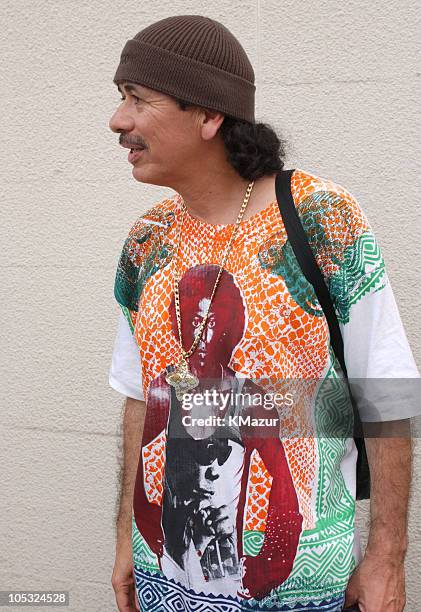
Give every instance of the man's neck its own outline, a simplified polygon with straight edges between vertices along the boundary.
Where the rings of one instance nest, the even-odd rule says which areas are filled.
[[[178,192],[182,197],[188,211],[192,216],[208,223],[217,224],[227,224],[234,223],[237,217],[244,199],[249,182],[234,172],[231,176],[225,175],[223,180],[217,181],[210,180],[202,182],[201,186],[196,185],[185,188]],[[275,184],[275,174],[267,176],[263,176],[255,181],[243,219],[245,220],[266,207],[270,203],[276,199]]]

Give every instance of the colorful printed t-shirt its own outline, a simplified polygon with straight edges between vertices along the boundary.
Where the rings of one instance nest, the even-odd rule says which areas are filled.
[[[270,407],[257,403],[214,405],[209,412],[225,421],[219,429],[212,420],[195,428],[185,417],[197,414],[197,406],[183,407],[165,378],[169,367],[180,359],[173,287],[174,257],[182,200],[179,193],[154,205],[134,223],[124,244],[116,273],[115,296],[125,320],[120,320],[109,383],[119,391],[146,401],[147,407],[133,499],[133,553],[137,595],[141,610],[231,611],[248,610],[341,610],[347,582],[361,555],[354,531],[356,447],[352,436],[335,436],[336,426],[352,419],[352,410],[343,386],[331,384],[344,378],[330,345],[328,325],[311,285],[305,279],[291,250],[276,200],[241,224],[212,303],[204,334],[189,362],[203,392],[208,382],[256,398],[283,391],[286,380],[307,381],[292,403],[279,401]],[[291,179],[293,199],[331,293],[344,338],[346,360],[349,376],[394,377],[419,377],[400,319],[387,276],[381,252],[366,218],[355,198],[339,185],[296,168]],[[177,263],[180,280],[183,346],[190,347],[207,308],[220,261],[234,226],[204,223],[186,212]],[[407,418],[420,409],[403,403],[398,413],[395,406],[378,409],[365,420]],[[377,335],[381,344],[374,350],[371,340]],[[372,361],[376,349],[383,358]],[[388,325],[387,340],[383,339],[384,325]]]

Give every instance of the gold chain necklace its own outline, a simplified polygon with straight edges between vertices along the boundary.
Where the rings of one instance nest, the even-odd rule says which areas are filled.
[[[174,259],[174,289],[175,307],[181,355],[179,362],[170,366],[167,369],[168,373],[165,378],[170,385],[174,386],[177,399],[181,401],[183,398],[183,394],[196,387],[199,383],[198,379],[189,369],[188,359],[197,347],[200,341],[207,322],[211,304],[226,262],[231,251],[232,245],[248,203],[255,181],[251,181],[248,185],[245,196],[223,257],[220,266],[216,280],[211,294],[206,313],[199,327],[195,338],[189,350],[185,350],[182,343],[181,316],[179,289],[179,282],[180,278],[178,273],[177,264],[178,256],[181,240],[183,221],[186,208],[182,201],[182,212],[178,232],[178,237],[176,251]]]

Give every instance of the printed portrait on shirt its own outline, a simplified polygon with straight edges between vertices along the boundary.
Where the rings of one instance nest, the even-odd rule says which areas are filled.
[[[136,524],[152,551],[158,555],[161,569],[166,576],[190,587],[212,593],[260,599],[289,575],[296,554],[302,521],[295,490],[279,434],[279,428],[274,427],[267,438],[249,435],[244,437],[245,428],[213,425],[203,427],[183,425],[184,407],[176,396],[174,387],[167,385],[164,371],[150,386],[142,450],[143,458],[165,429],[165,447],[162,476],[162,496],[149,503],[145,491],[145,483],[153,482],[155,475],[148,473],[149,463],[140,462],[135,486],[134,509]],[[219,390],[238,390],[239,378],[229,365],[233,352],[245,333],[246,313],[241,293],[232,275],[224,270],[209,311],[208,323],[196,350],[189,359],[189,369],[200,381],[194,392],[203,394],[210,386]],[[188,270],[180,280],[180,299],[182,318],[183,347],[189,349],[206,312],[219,267],[210,265],[201,265]],[[260,551],[255,555],[245,554],[244,525],[248,511],[250,479],[258,466],[267,466],[271,489],[264,492],[261,502],[265,509],[267,534],[263,538]],[[201,410],[200,414],[225,417],[236,412],[239,407],[228,402],[224,408],[218,403],[206,406],[206,414]],[[288,545],[279,550],[275,536],[282,532],[285,520],[288,524]],[[178,330],[173,297],[168,311],[173,332],[178,339]],[[250,408],[253,413],[271,417],[270,413],[262,408]],[[244,385],[257,394],[261,390],[249,380]],[[194,405],[187,413],[196,414]]]

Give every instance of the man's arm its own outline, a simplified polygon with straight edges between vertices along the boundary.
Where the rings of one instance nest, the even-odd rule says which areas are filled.
[[[118,543],[131,538],[132,516],[132,506],[134,487],[137,469],[140,453],[141,442],[143,431],[146,412],[146,402],[127,397],[126,400],[122,426],[123,448],[123,455],[121,459],[120,484],[119,504],[116,525],[116,539]]]
[[[146,402],[127,397],[125,405],[122,427],[122,441],[123,451],[121,459],[120,482],[120,488],[116,526],[116,558],[111,582],[114,589],[119,612],[128,612],[136,609],[135,601],[131,536],[132,524],[132,507],[134,488],[139,457],[146,412]]]
[[[410,420],[404,420],[371,424],[365,423],[364,428],[369,435],[365,439],[371,476],[370,527],[366,553],[392,557],[396,562],[404,562],[408,542],[407,533],[407,519],[412,471],[412,442],[410,432]],[[370,429],[375,428],[376,433],[381,437],[371,437]]]
[[[407,527],[408,506],[412,473],[412,442],[410,434],[410,420],[405,420],[378,423],[364,423],[365,439],[371,477],[370,516],[370,526],[367,547],[363,559],[348,583],[346,607],[357,601],[365,612],[402,612],[405,605],[405,577],[404,562],[408,544]]]

